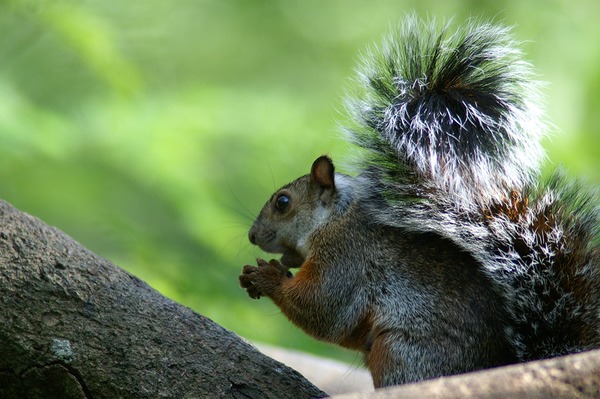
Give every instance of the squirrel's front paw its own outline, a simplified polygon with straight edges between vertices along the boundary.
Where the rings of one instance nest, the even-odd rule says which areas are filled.
[[[262,259],[257,259],[258,267],[247,265],[243,267],[241,275],[239,276],[240,286],[246,289],[250,297],[254,299],[258,299],[262,296],[271,296],[283,281],[286,278],[292,277],[289,272],[278,260],[272,260],[268,262]]]

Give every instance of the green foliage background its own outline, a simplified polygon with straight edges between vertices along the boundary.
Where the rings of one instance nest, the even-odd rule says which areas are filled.
[[[514,31],[544,82],[548,119],[556,134],[546,144],[552,163],[562,163],[572,175],[584,175],[593,186],[600,184],[600,29],[597,0],[478,1],[240,0],[167,0],[119,1],[109,0],[0,0],[0,198],[62,229],[94,251],[135,274],[161,292],[250,339],[351,359],[355,356],[313,340],[288,323],[268,300],[251,301],[237,284],[240,267],[262,254],[247,243],[246,232],[254,217],[274,189],[307,171],[313,159],[324,152],[342,161],[349,148],[338,136],[338,124],[344,120],[342,99],[360,52],[375,42],[409,11],[443,20],[452,17],[457,24],[473,15],[515,26]]]

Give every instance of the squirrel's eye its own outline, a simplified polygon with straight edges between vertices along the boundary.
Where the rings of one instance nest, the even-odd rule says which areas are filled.
[[[275,203],[275,207],[277,211],[284,211],[288,206],[290,202],[290,198],[286,195],[284,194],[280,194],[276,199]]]

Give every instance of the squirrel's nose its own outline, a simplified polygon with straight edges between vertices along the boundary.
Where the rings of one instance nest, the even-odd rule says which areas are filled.
[[[250,230],[250,232],[248,234],[248,238],[251,244],[256,245],[256,235],[254,231]]]

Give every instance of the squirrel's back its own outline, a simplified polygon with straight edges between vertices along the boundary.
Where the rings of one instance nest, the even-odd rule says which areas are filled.
[[[541,178],[540,165],[544,155],[540,142],[545,130],[540,117],[538,86],[528,63],[524,62],[509,29],[488,24],[472,23],[449,35],[447,26],[440,29],[433,22],[422,22],[411,16],[380,48],[367,55],[359,73],[363,90],[348,101],[351,123],[346,131],[351,141],[366,150],[359,156],[364,191],[378,190],[388,199],[385,209],[373,207],[371,213],[382,222],[409,230],[429,232],[448,238],[478,259],[484,269],[505,293],[506,305],[513,321],[507,330],[521,360],[529,360],[600,347],[600,208],[597,194],[557,171],[545,180]]]

